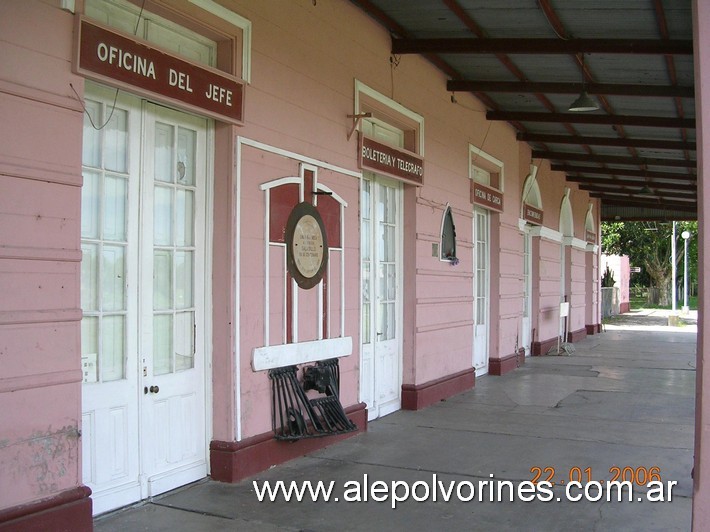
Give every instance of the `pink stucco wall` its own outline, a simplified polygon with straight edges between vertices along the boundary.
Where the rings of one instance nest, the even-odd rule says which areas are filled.
[[[559,331],[560,280],[561,276],[560,261],[560,244],[541,238],[539,238],[539,254],[537,259],[539,266],[539,297],[537,311],[534,321],[536,330],[535,341],[544,341],[557,338]],[[537,257],[533,256],[534,262]]]
[[[594,282],[598,260],[598,249],[591,245],[584,245],[586,213],[590,202],[588,194],[578,190],[574,184],[565,182],[563,174],[551,171],[549,161],[540,161],[537,180],[542,194],[545,227],[557,231],[560,223],[560,206],[566,188],[570,188],[570,203],[572,208],[573,226],[573,235],[564,235],[575,239],[574,243],[560,242],[554,238],[541,236],[533,240],[534,261],[539,261],[537,279],[534,278],[534,297],[537,301],[538,313],[533,312],[533,326],[535,330],[535,340],[545,342],[557,337],[561,287],[560,278],[560,246],[564,244],[566,248],[565,292],[568,296],[570,303],[569,332],[580,332],[588,326],[596,326],[600,322],[599,313],[598,288]],[[597,235],[600,214],[597,202],[592,202]]]
[[[491,302],[490,357],[495,358],[513,353],[520,327],[521,259],[522,238],[518,227],[522,182],[530,167],[529,149],[516,143],[514,129],[507,124],[485,121],[483,105],[468,95],[456,95],[461,105],[452,104],[449,95],[439,89],[446,78],[418,56],[405,56],[393,73],[389,60],[389,35],[358,10],[345,3],[327,11],[300,5],[278,6],[246,2],[241,13],[254,21],[253,72],[270,72],[270,76],[254,77],[249,92],[249,121],[239,134],[349,168],[355,168],[355,137],[348,142],[342,131],[349,124],[342,117],[352,110],[353,77],[425,117],[426,186],[414,190],[414,198],[406,204],[405,221],[412,220],[416,243],[412,256],[416,263],[414,278],[405,277],[405,300],[415,302],[413,329],[405,334],[403,381],[419,385],[464,369],[470,365],[472,338],[472,210],[469,198],[468,144],[477,146],[504,163],[505,212],[491,218],[491,248],[500,250],[491,257]],[[563,174],[550,172],[548,163],[542,162],[538,179],[545,201],[545,226],[556,229],[559,218],[559,202],[566,186],[571,186],[576,237],[584,237],[584,217],[590,196],[564,181]],[[542,314],[538,324],[538,338],[556,337],[556,319],[549,315],[559,305],[559,271],[553,271],[559,259],[559,244],[544,247],[549,266],[543,268]],[[455,215],[460,262],[455,268],[431,256],[431,243],[438,240],[442,212],[448,202]],[[586,266],[583,252],[575,253],[574,283],[578,302],[572,313],[574,329],[584,328],[586,308],[583,296]],[[319,31],[309,32],[311,38],[305,41],[291,31],[276,31],[276,27],[308,28],[317,23]],[[273,84],[284,62],[292,71],[288,84]],[[348,224],[346,241],[358,242],[357,224]],[[243,352],[258,344],[258,338],[242,337]],[[254,244],[260,235],[245,235],[244,246]],[[253,330],[251,318],[243,318],[243,332]],[[357,386],[357,379],[343,383],[346,394],[351,386]],[[345,67],[339,58],[346,52],[350,63]],[[250,426],[248,410],[244,410],[245,427]],[[342,31],[342,19],[351,21],[347,30]],[[270,128],[278,116],[278,133]],[[357,302],[360,296],[355,292],[349,303]],[[246,370],[242,375],[247,380],[252,378]],[[246,381],[243,389],[250,390],[252,385]],[[247,194],[248,181],[241,188]],[[258,210],[248,212],[258,217]]]
[[[693,15],[697,137],[698,179],[698,230],[700,241],[698,263],[701,269],[700,276],[698,309],[700,309],[698,325],[696,378],[696,395],[693,512],[693,530],[706,530],[710,528],[710,445],[710,393],[703,394],[704,383],[710,380],[710,365],[704,364],[704,355],[710,352],[710,315],[706,312],[710,287],[707,280],[710,275],[710,263],[708,255],[709,243],[707,237],[710,230],[710,219],[705,209],[710,199],[710,190],[704,183],[704,178],[708,173],[704,165],[710,160],[710,146],[707,141],[710,137],[710,107],[704,103],[710,101],[710,3],[703,0],[693,0]]]
[[[299,162],[281,155],[267,152],[255,147],[243,146],[240,162],[242,168],[241,255],[243,259],[240,264],[240,294],[242,303],[240,315],[241,381],[241,409],[242,433],[246,436],[264,433],[271,429],[271,384],[265,371],[252,371],[251,354],[254,348],[267,345],[264,333],[265,327],[264,238],[266,214],[264,192],[258,186],[283,177],[299,176]],[[359,249],[358,214],[359,179],[321,169],[318,173],[318,182],[333,190],[347,202],[343,223],[345,228],[345,329],[343,335],[352,337],[354,346],[359,344]],[[283,327],[286,319],[281,302],[285,296],[283,292],[283,255],[276,259],[271,258],[270,307],[270,345],[283,343]],[[317,339],[317,291],[298,289],[298,341],[308,341]],[[358,361],[357,352],[341,360],[341,401],[348,406],[358,402]],[[340,316],[338,307],[332,304],[330,310],[334,327],[331,336],[339,336]],[[340,290],[336,272],[329,282],[334,292]],[[271,249],[270,253],[278,257],[280,249]],[[337,293],[331,304],[339,301]],[[339,264],[340,258],[334,258],[335,264]]]
[[[71,93],[70,82],[81,91],[83,80],[70,74],[73,17],[44,3],[12,1],[0,3],[0,146],[0,348],[0,509],[53,495],[80,485],[80,454],[79,433],[81,380],[79,344],[79,274],[81,255],[79,244],[79,217],[81,194],[81,149],[82,109]]]
[[[245,125],[237,128],[218,124],[215,135],[213,307],[212,438],[228,441],[266,433],[271,429],[271,391],[267,375],[251,369],[251,351],[264,345],[265,262],[275,268],[279,261],[265,254],[265,195],[259,186],[274,179],[299,175],[300,161],[288,154],[357,173],[357,136],[348,140],[356,79],[424,118],[424,187],[407,186],[404,193],[404,266],[403,383],[418,386],[471,368],[473,335],[473,209],[469,195],[469,144],[481,149],[504,164],[505,211],[491,216],[490,358],[512,355],[520,333],[522,284],[522,239],[519,222],[522,185],[530,164],[530,148],[516,142],[514,129],[506,123],[485,121],[485,108],[472,95],[459,94],[455,105],[444,89],[446,77],[422,57],[404,56],[396,69],[390,64],[390,34],[349,2],[269,2],[245,0],[233,8],[252,22],[252,78],[246,89]],[[54,494],[81,484],[79,425],[81,409],[79,307],[82,110],[69,84],[82,96],[83,80],[70,73],[73,17],[50,2],[0,1],[0,190],[0,353],[3,368],[0,379],[0,508],[10,507]],[[333,333],[353,337],[353,354],[341,361],[341,400],[346,407],[359,402],[360,262],[360,182],[358,177],[319,167],[318,179],[347,201],[344,218],[345,236],[344,265],[345,329]],[[545,236],[533,238],[533,340],[546,340],[557,337],[560,290],[560,242]],[[589,195],[568,183],[544,161],[537,161],[546,229],[557,232],[565,187],[571,187],[575,238],[582,239]],[[573,304],[572,331],[584,327],[591,303],[583,285],[589,284],[590,252],[571,248],[569,281]],[[438,243],[442,214],[447,204],[453,209],[460,262],[456,267],[432,257],[432,243]],[[299,324],[300,340],[316,337],[313,293],[303,295]],[[274,148],[270,151],[236,142],[239,137]],[[275,337],[280,314],[274,311],[271,332]]]
[[[615,283],[615,287],[619,287],[619,298],[620,312],[627,312],[630,307],[630,264],[629,257],[625,255],[601,255],[601,262],[600,276],[603,276],[608,265],[614,275]]]

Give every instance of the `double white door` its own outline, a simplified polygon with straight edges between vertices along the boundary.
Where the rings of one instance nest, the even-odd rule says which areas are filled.
[[[205,377],[205,226],[207,121],[164,108],[115,91],[93,86],[87,89],[86,106],[94,124],[85,118],[83,156],[82,225],[82,364],[85,378],[82,390],[82,452],[83,480],[93,491],[94,513],[101,513],[203,478],[207,473]]]

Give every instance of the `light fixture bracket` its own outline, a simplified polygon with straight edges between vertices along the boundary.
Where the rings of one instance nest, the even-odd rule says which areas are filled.
[[[372,113],[368,112],[362,112],[364,113],[352,114],[348,114],[347,117],[353,119],[353,124],[347,136],[347,140],[349,141],[357,127],[362,118],[368,118],[372,117]]]

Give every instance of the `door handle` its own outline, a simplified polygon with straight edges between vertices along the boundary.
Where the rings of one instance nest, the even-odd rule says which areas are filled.
[[[159,386],[155,385],[153,385],[149,387],[145,386],[144,389],[144,394],[152,393],[156,394],[159,393]]]

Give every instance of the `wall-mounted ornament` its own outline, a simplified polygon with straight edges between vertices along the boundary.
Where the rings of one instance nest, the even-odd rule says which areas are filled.
[[[449,261],[453,265],[457,265],[459,262],[456,252],[456,232],[452,214],[451,207],[447,206],[445,210],[442,222],[441,237],[441,260]]]
[[[322,278],[328,262],[328,247],[325,226],[321,216],[315,206],[307,202],[301,202],[295,206],[291,212],[287,221],[285,235],[287,254],[287,269],[300,288],[307,289],[312,288],[318,284]]]

